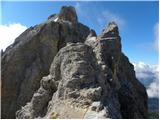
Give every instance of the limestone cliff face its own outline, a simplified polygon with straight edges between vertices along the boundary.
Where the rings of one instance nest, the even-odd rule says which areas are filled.
[[[143,85],[136,79],[133,65],[129,61],[127,57],[121,52],[121,39],[119,35],[118,27],[115,22],[110,22],[107,27],[103,30],[101,35],[97,36],[94,30],[90,30],[89,28],[78,22],[78,20],[75,9],[72,7],[63,6],[60,13],[49,16],[47,21],[40,25],[30,28],[20,35],[15,41],[2,55],[2,118],[14,118],[16,113],[16,118],[147,118],[147,94]]]

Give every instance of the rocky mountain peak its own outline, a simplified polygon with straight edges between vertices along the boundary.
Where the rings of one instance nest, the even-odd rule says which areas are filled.
[[[63,6],[60,11],[59,16],[59,18],[65,21],[69,21],[73,23],[77,23],[78,21],[78,20],[75,8],[71,6]]]
[[[38,89],[40,85],[40,81],[42,77],[49,74],[49,69],[52,62],[58,51],[63,47],[67,45],[67,43],[74,43],[81,42],[83,43],[90,32],[90,29],[86,26],[79,22],[77,22],[77,17],[75,9],[76,8],[64,6],[59,13],[53,14],[49,16],[47,21],[29,28],[16,38],[14,43],[7,48],[3,53],[2,58],[2,118],[15,118],[15,113],[20,107],[25,105],[31,99],[34,92]]]
[[[118,37],[119,35],[118,25],[113,21],[111,22],[109,22],[107,26],[108,27],[104,27],[106,28],[102,31],[102,36],[103,38],[112,37]]]
[[[2,118],[48,118],[52,119],[59,118],[63,118],[67,119],[72,118],[83,118],[87,119],[106,118],[126,118],[130,119],[137,118],[147,118],[147,95],[146,90],[142,84],[136,79],[133,65],[129,61],[129,59],[125,56],[121,50],[121,42],[118,30],[118,27],[115,22],[110,22],[106,28],[103,31],[101,35],[97,37],[95,31],[91,29],[79,22],[76,13],[75,8],[70,6],[63,6],[59,14],[54,14],[49,17],[47,21],[41,24],[30,28],[20,35],[10,49],[5,51],[2,56],[2,114]]]
[[[59,14],[53,14],[48,17],[48,21],[49,20],[56,22],[69,22],[74,23],[72,24],[78,23],[78,19],[75,8],[71,6],[62,6]]]

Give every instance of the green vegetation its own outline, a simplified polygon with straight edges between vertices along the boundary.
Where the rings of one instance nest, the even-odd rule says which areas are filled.
[[[50,119],[57,119],[59,115],[58,113],[54,112],[52,112],[50,116]]]

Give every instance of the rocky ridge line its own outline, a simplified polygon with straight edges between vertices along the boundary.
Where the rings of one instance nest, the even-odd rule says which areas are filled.
[[[121,52],[121,40],[119,33],[118,27],[115,22],[110,22],[107,27],[103,30],[101,35],[97,36],[94,30],[92,30],[78,22],[78,20],[75,9],[72,7],[63,6],[59,14],[51,15],[45,23],[43,27],[35,27],[28,34],[28,29],[25,35],[24,33],[17,38],[15,42],[3,55],[2,61],[5,63],[11,60],[11,57],[7,54],[13,54],[12,59],[15,60],[9,64],[15,64],[17,61],[17,56],[21,56],[21,52],[25,47],[25,51],[37,49],[36,50],[34,57],[41,62],[36,61],[33,63],[42,66],[47,64],[46,70],[38,69],[37,76],[28,73],[27,81],[25,82],[24,76],[21,78],[19,73],[18,75],[10,74],[13,80],[19,80],[20,84],[16,89],[19,93],[9,99],[12,101],[12,105],[19,106],[14,110],[9,102],[4,101],[4,105],[8,105],[8,109],[2,106],[2,111],[12,113],[12,116],[8,116],[2,112],[5,118],[13,117],[14,112],[16,111],[16,118],[87,118],[142,118],[147,118],[148,115],[147,110],[147,94],[143,85],[136,79],[133,65],[129,61],[127,57]],[[10,83],[4,82],[6,81],[10,82],[11,80],[5,75],[14,71],[2,71],[5,73],[2,80],[2,86],[4,86],[3,90],[8,93],[12,92],[10,88],[6,88],[4,87]],[[18,57],[19,62],[23,60],[24,64],[17,64],[20,68],[26,69],[24,66],[29,61]],[[28,91],[24,90],[23,84],[29,86],[36,85],[35,89],[28,88]],[[29,62],[30,67],[29,71],[35,67],[37,69],[32,62]],[[3,69],[10,69],[8,62],[6,66],[2,66]],[[19,103],[19,99],[24,100],[26,96],[27,94],[27,99],[23,103]],[[23,75],[27,72],[21,72],[16,68],[15,73],[19,72]],[[2,100],[8,100],[4,93],[2,96]],[[23,50],[24,57],[31,55],[28,53],[24,54]],[[50,58],[50,62],[46,62],[46,58]],[[47,54],[43,52],[50,48]],[[41,48],[44,44],[48,46]],[[23,43],[22,47],[20,47],[20,43]],[[19,110],[20,106],[25,106]],[[29,40],[31,44],[27,44]],[[45,74],[38,75],[43,72]],[[36,84],[32,83],[36,80]],[[17,81],[13,81],[15,85]],[[37,43],[33,45],[34,41]],[[17,48],[15,44],[19,45]],[[35,33],[35,36],[31,35]],[[34,32],[33,30],[38,32]]]

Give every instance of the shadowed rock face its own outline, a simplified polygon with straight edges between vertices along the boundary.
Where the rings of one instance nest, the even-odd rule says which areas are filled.
[[[2,118],[14,118],[16,113],[16,118],[89,118],[93,119],[100,118],[147,118],[147,95],[144,86],[136,79],[133,65],[129,61],[127,57],[121,52],[121,39],[119,35],[118,27],[115,22],[110,22],[106,28],[103,31],[101,35],[97,36],[94,30],[89,30],[89,28],[78,22],[78,20],[75,9],[69,5],[69,7],[63,6],[59,14],[50,15],[46,22],[40,25],[30,28],[20,35],[10,47],[3,53],[2,60]]]

